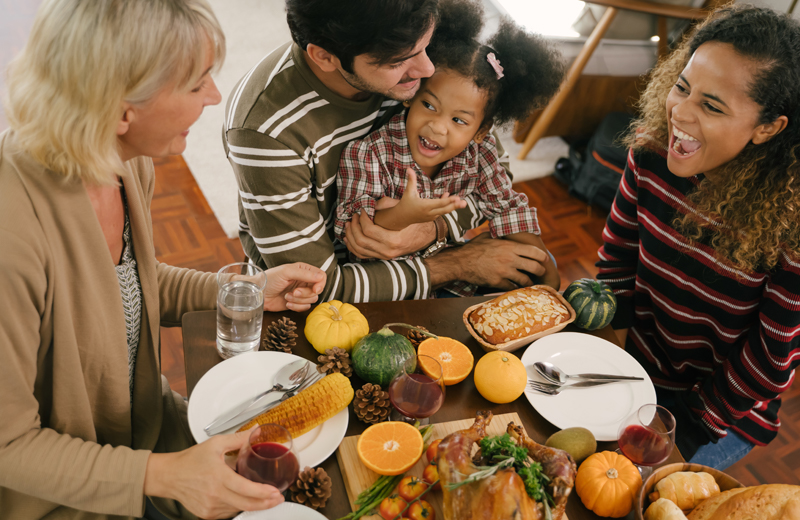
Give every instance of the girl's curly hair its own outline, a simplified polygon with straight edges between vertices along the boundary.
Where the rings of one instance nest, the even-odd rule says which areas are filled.
[[[788,116],[788,124],[782,132],[760,146],[749,142],[738,156],[721,167],[713,182],[706,177],[687,197],[697,212],[680,213],[675,217],[674,226],[687,237],[695,241],[707,236],[717,256],[745,270],[772,269],[779,263],[782,249],[797,252],[800,248],[800,167],[797,160],[800,143],[800,25],[789,16],[748,5],[733,5],[715,11],[685,39],[675,52],[657,66],[640,101],[641,118],[633,122],[626,142],[636,150],[656,145],[667,148],[669,141],[666,108],[667,96],[694,52],[705,42],[719,42],[731,44],[739,54],[753,61],[758,67],[748,94],[761,108],[759,124],[771,122],[783,115]]]
[[[559,89],[566,69],[560,53],[542,37],[528,33],[508,20],[503,20],[497,33],[490,38],[486,46],[476,40],[483,27],[483,9],[480,3],[474,0],[441,0],[439,4],[439,23],[427,51],[431,60],[437,68],[445,68],[473,81],[477,87],[487,93],[483,124],[502,126],[513,121],[525,118],[536,109],[544,106]],[[504,77],[498,80],[496,72],[487,60],[488,53],[494,53],[503,68]]]

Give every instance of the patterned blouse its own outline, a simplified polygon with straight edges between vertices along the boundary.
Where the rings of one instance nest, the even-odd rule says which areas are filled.
[[[115,267],[119,283],[126,323],[128,351],[129,383],[132,404],[133,401],[133,392],[135,365],[140,335],[142,314],[141,310],[142,304],[142,290],[133,249],[133,242],[131,236],[131,228],[126,199],[123,191],[123,200],[125,204],[125,221],[123,235],[124,240],[122,258],[120,264]]]

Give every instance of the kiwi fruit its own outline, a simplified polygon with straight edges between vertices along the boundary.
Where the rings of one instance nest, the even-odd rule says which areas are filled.
[[[549,437],[545,444],[546,446],[563,450],[570,454],[577,464],[584,459],[597,451],[597,443],[595,437],[588,429],[580,427],[572,427],[557,432]]]

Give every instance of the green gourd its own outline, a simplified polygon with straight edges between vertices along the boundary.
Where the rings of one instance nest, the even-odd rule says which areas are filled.
[[[562,295],[570,304],[576,312],[576,319],[574,324],[580,328],[587,330],[594,330],[604,327],[610,323],[613,318],[617,308],[616,298],[609,286],[601,281],[588,278],[583,278],[570,284]]]
[[[394,377],[402,370],[407,360],[416,356],[416,352],[411,342],[404,335],[394,333],[389,326],[400,326],[409,328],[426,333],[415,327],[400,323],[389,323],[378,331],[368,334],[358,341],[350,353],[353,367],[357,375],[366,382],[379,385],[385,390]],[[430,337],[437,337],[427,333]]]

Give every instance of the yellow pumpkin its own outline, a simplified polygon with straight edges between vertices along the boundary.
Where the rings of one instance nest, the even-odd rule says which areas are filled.
[[[308,341],[318,352],[323,353],[328,349],[339,347],[349,352],[358,340],[369,333],[369,326],[366,318],[355,306],[335,300],[323,303],[318,306],[308,315],[304,331]]]
[[[609,451],[604,451],[590,456],[582,463],[578,471],[575,484],[575,489],[585,507],[599,516],[617,518],[625,516],[631,511],[635,495],[642,484],[641,476],[635,465],[623,455]]]

